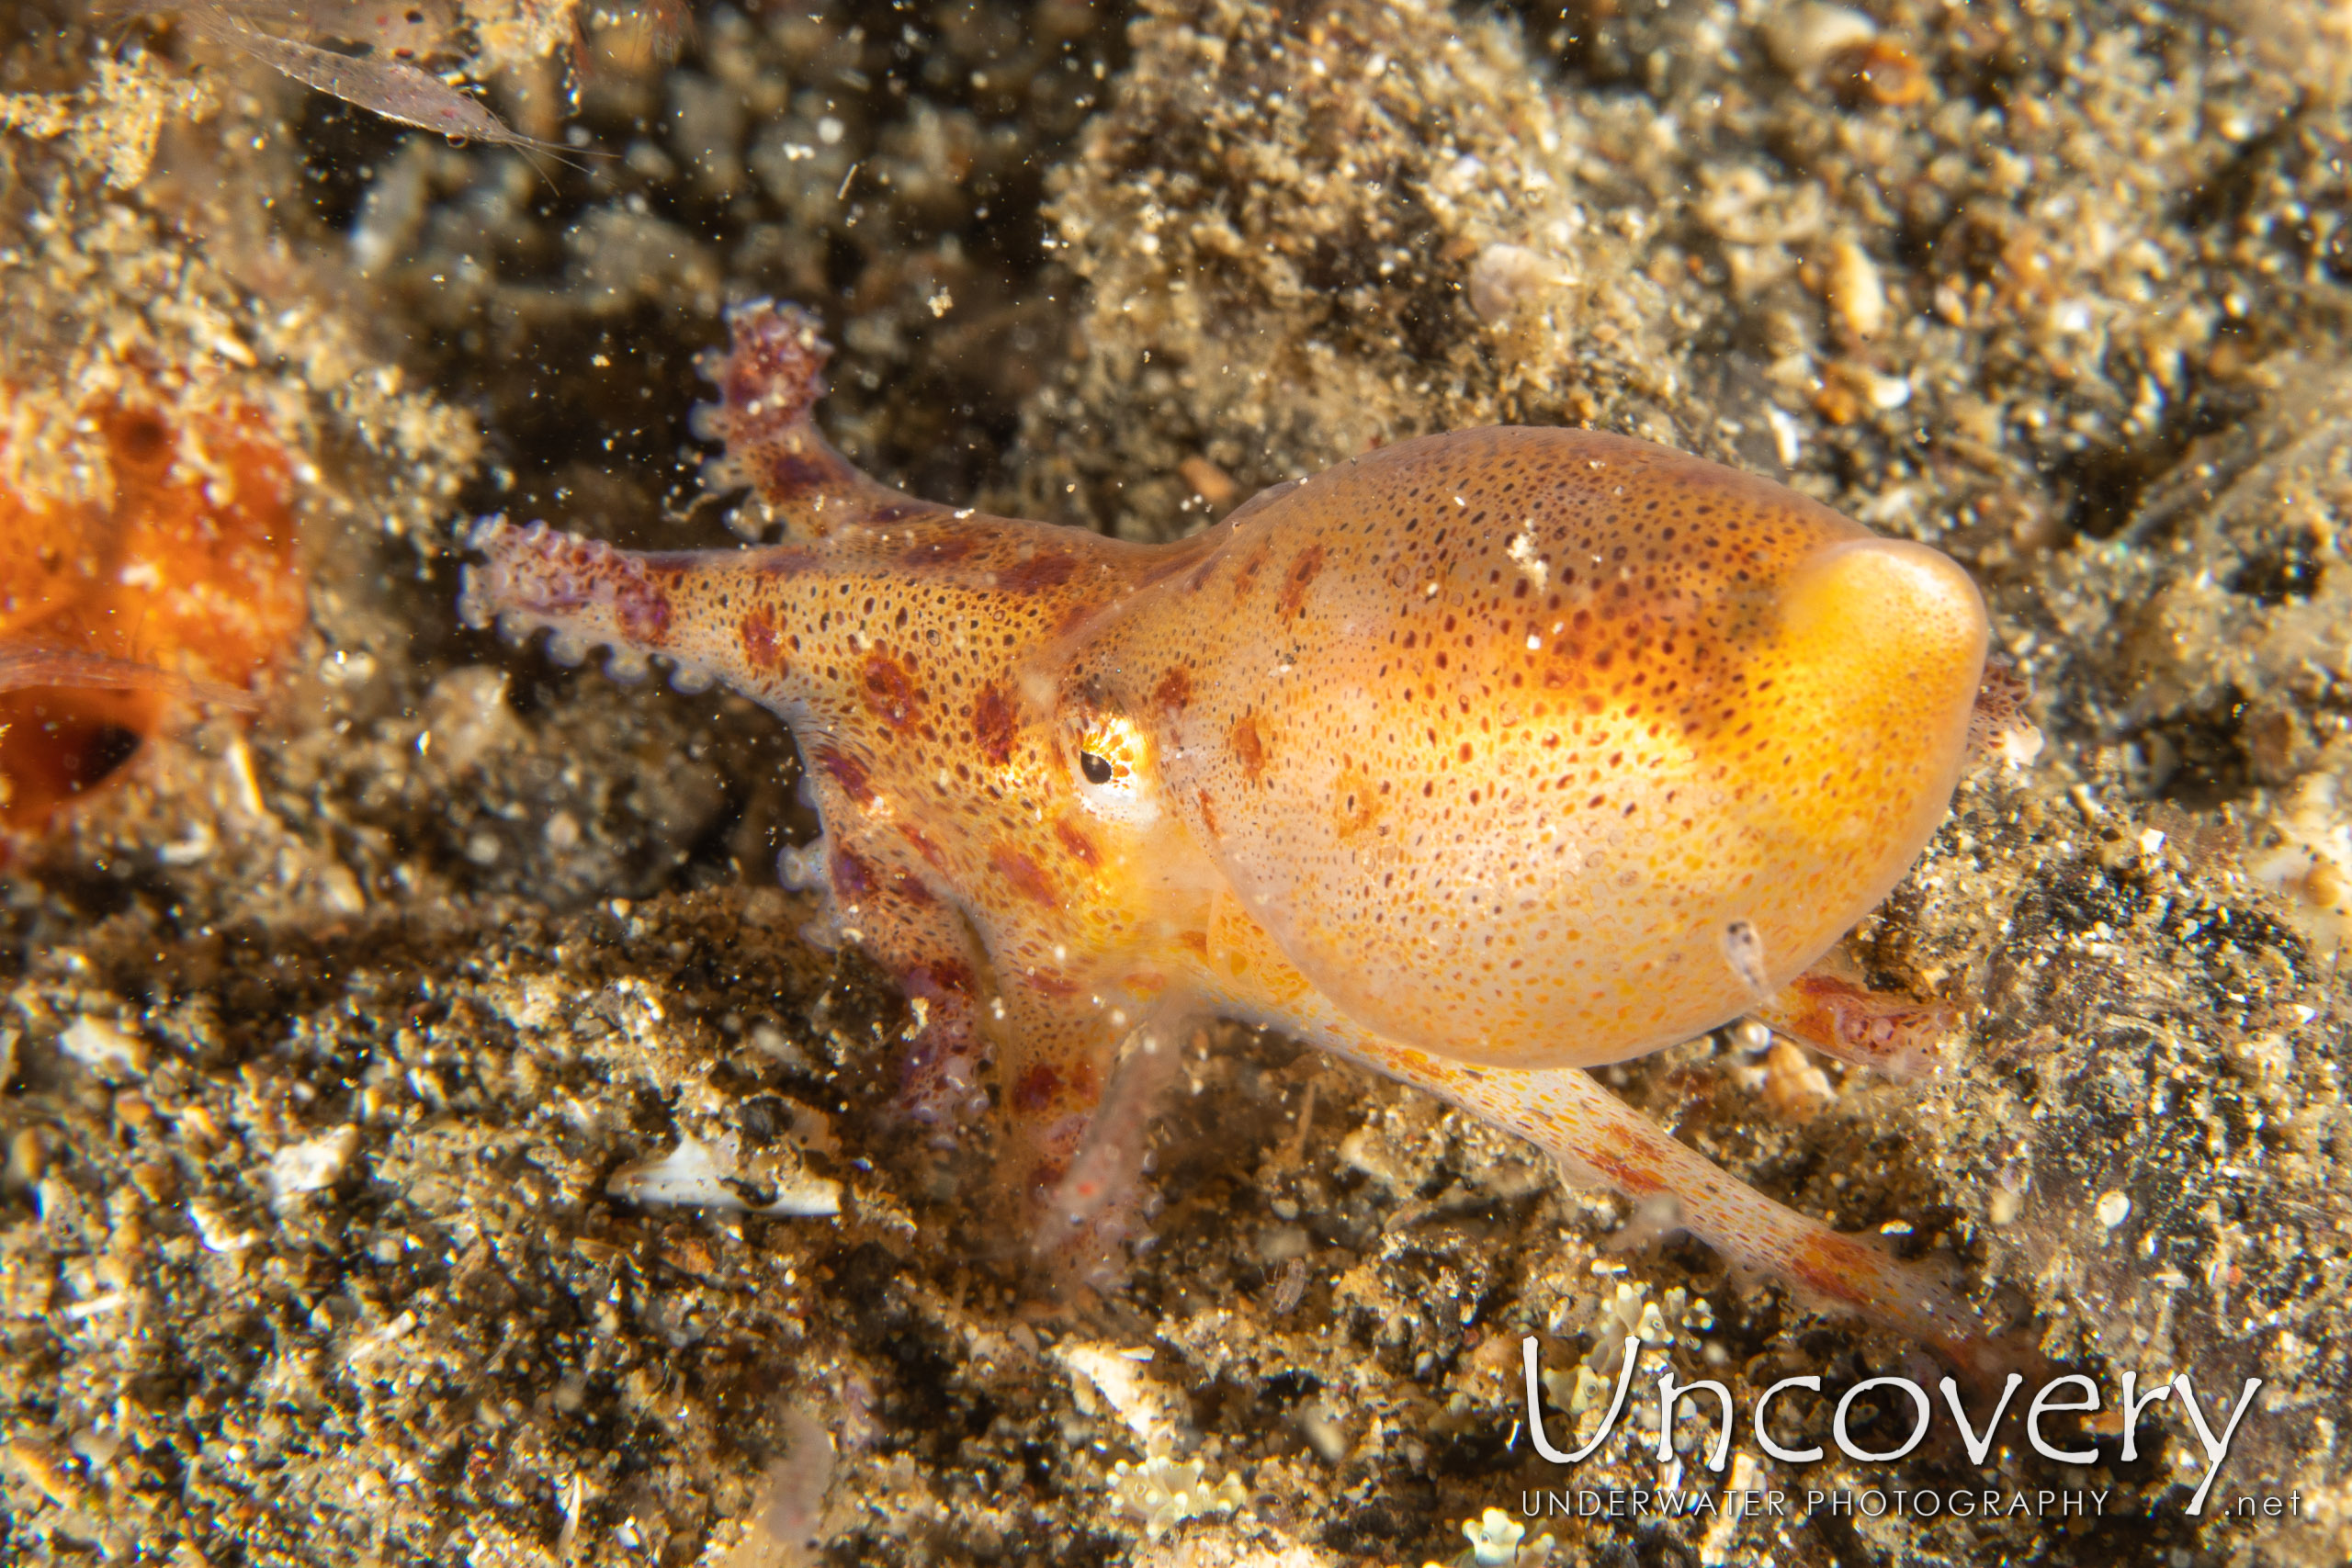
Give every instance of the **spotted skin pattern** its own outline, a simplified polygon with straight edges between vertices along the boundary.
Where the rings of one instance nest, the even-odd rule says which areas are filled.
[[[625,668],[661,656],[687,682],[724,681],[784,717],[807,758],[826,838],[793,861],[828,900],[820,931],[860,943],[926,1003],[908,1099],[945,1123],[978,1103],[980,1063],[992,1056],[1002,1144],[1018,1190],[1082,1218],[1102,1151],[1088,1144],[1090,1119],[1136,1138],[1116,1062],[1212,1013],[1280,1029],[1441,1095],[1634,1198],[1671,1201],[1680,1223],[1734,1258],[1963,1358],[1972,1325],[1927,1276],[1760,1196],[1605,1092],[1583,1071],[1695,1036],[1766,1001],[1726,955],[1726,932],[1747,921],[1769,984],[1837,1055],[1876,1061],[1916,1044],[1917,1008],[1873,1010],[1865,992],[1787,990],[1904,875],[1945,811],[1963,760],[1988,637],[1981,597],[1957,566],[1927,547],[1883,539],[1783,488],[1642,442],[1581,431],[1499,427],[1410,440],[1265,493],[1199,536],[1159,547],[936,506],[880,487],[839,457],[809,422],[826,349],[804,313],[763,302],[737,311],[705,426],[785,542],[740,551],[638,555],[544,530],[484,524],[463,604],[472,623],[553,630],[560,658],[605,644]]]

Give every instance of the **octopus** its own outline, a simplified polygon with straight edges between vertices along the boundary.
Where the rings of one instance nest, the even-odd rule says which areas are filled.
[[[1568,1175],[1658,1208],[1733,1260],[1971,1364],[1980,1330],[1942,1278],[1756,1192],[1605,1089],[1590,1073],[1753,1016],[1835,1056],[1901,1073],[1932,1064],[1949,1010],[1861,989],[1819,964],[1905,875],[1944,816],[1966,759],[1989,639],[1984,604],[1968,575],[1932,547],[1882,536],[1777,484],[1636,439],[1575,429],[1491,427],[1405,440],[1264,492],[1193,536],[1153,547],[917,500],[860,473],[815,428],[828,348],[806,312],[762,300],[733,312],[730,347],[706,365],[721,395],[697,415],[756,532],[781,525],[777,543],[725,551],[645,553],[497,519],[477,525],[460,611],[575,662],[599,645],[623,677],[665,660],[686,689],[722,682],[780,716],[799,744],[823,835],[784,857],[784,880],[820,895],[815,934],[859,945],[904,986],[921,1030],[908,1055],[902,1102],[937,1125],[991,1112],[1000,1170],[1048,1239],[1116,1235],[1159,1085],[1198,1021],[1215,1016],[1279,1031],[1433,1094],[1554,1156]]]

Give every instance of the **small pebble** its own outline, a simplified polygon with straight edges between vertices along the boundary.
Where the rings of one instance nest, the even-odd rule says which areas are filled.
[[[360,1145],[357,1128],[345,1124],[320,1135],[278,1148],[271,1157],[267,1181],[275,1201],[281,1204],[296,1196],[330,1189],[348,1168]]]
[[[104,1077],[139,1076],[145,1072],[149,1058],[148,1045],[140,1036],[106,1020],[85,1015],[75,1019],[60,1035],[58,1044],[64,1054]]]
[[[1864,249],[1850,241],[1840,240],[1832,245],[1824,278],[1824,296],[1840,325],[1856,338],[1867,340],[1885,330],[1889,303],[1878,267]]]
[[[1231,503],[1238,495],[1238,485],[1221,468],[1204,457],[1196,454],[1183,458],[1178,465],[1179,474],[1197,496],[1213,507],[1221,508]]]
[[[1795,77],[1810,74],[1842,52],[1869,43],[1878,36],[1878,27],[1868,16],[1846,6],[1808,2],[1789,6],[1766,20],[1759,28],[1768,55],[1781,69]]]
[[[1535,252],[1516,244],[1496,243],[1486,246],[1475,262],[1467,282],[1467,292],[1473,310],[1484,321],[1494,324],[1537,299],[1558,281],[1554,267]]]

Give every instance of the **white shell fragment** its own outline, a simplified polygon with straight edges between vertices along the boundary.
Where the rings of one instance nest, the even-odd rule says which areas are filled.
[[[1467,292],[1473,310],[1483,321],[1492,323],[1506,319],[1521,308],[1537,300],[1559,283],[1558,270],[1536,252],[1519,245],[1500,243],[1487,245],[1475,260],[1467,283]]]
[[[1878,25],[1868,16],[1846,6],[1804,0],[1773,14],[1759,28],[1768,55],[1783,72],[1799,78],[1809,74],[1843,51],[1870,42],[1878,36]]]
[[[1824,296],[1841,324],[1855,337],[1866,340],[1883,333],[1890,314],[1888,298],[1877,265],[1864,249],[1849,240],[1840,240],[1832,244],[1823,281]]]
[[[203,1246],[214,1254],[232,1255],[249,1249],[258,1244],[262,1238],[258,1232],[243,1225],[226,1208],[208,1198],[197,1198],[187,1205],[187,1213]]]
[[[348,1168],[360,1145],[360,1135],[357,1127],[346,1124],[305,1140],[282,1146],[272,1155],[267,1179],[274,1205],[283,1206],[292,1198],[331,1188]]]
[[[1052,1355],[1072,1377],[1073,1395],[1082,1413],[1094,1414],[1100,1404],[1107,1404],[1148,1450],[1164,1450],[1177,1439],[1179,1417],[1173,1391],[1145,1370],[1154,1356],[1150,1348],[1128,1348],[1093,1342],[1075,1342],[1057,1347]]]
[[[149,1061],[149,1048],[142,1037],[108,1021],[87,1015],[78,1017],[59,1034],[58,1044],[65,1055],[102,1076],[134,1077],[144,1074]]]
[[[731,1134],[710,1145],[683,1134],[677,1146],[665,1156],[624,1166],[606,1181],[606,1194],[630,1202],[695,1205],[726,1212],[811,1217],[835,1215],[840,1212],[840,1184],[799,1171],[776,1173],[764,1179],[777,1190],[774,1201],[762,1205],[747,1201],[741,1190],[752,1184],[738,1169],[739,1143]]]

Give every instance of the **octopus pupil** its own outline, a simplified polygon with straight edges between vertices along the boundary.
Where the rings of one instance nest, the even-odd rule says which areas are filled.
[[[1110,783],[1114,775],[1113,764],[1108,759],[1093,753],[1081,750],[1080,757],[1081,773],[1090,784],[1102,785]]]

